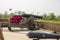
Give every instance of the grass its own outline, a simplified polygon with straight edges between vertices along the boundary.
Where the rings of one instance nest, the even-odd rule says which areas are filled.
[[[55,23],[60,24],[60,21],[50,20],[43,20],[39,19],[41,20],[34,20],[37,22],[44,22]]]

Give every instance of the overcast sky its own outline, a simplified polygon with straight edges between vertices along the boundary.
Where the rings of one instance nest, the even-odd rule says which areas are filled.
[[[24,12],[31,13],[35,13],[35,15],[37,11],[38,13],[39,11],[40,15],[44,13],[48,13],[47,14],[52,12],[56,14],[56,15],[60,15],[60,0],[0,0],[0,12],[9,11],[9,10],[11,7],[13,12],[17,10],[26,11]]]

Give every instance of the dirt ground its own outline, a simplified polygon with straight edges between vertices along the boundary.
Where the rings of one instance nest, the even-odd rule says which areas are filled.
[[[29,38],[28,39],[27,33],[31,31],[24,29],[19,30],[21,29],[20,28],[16,28],[13,30],[16,30],[12,32],[8,31],[8,29],[7,28],[3,28],[3,32],[4,40],[33,40]],[[43,32],[51,33],[52,31],[39,30],[36,31]],[[55,39],[40,39],[43,40],[57,40]],[[17,31],[17,29],[18,29],[18,30]]]

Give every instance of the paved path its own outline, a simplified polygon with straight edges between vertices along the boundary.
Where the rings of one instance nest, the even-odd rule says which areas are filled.
[[[28,30],[24,31],[17,31],[11,32],[7,30],[9,29],[6,28],[4,29],[3,30],[3,35],[5,40],[31,40],[33,39],[29,39],[26,35],[29,31]],[[55,39],[40,39],[43,40],[57,40]],[[46,31],[38,30],[36,31],[46,32]],[[47,33],[48,33],[49,32],[47,32]]]

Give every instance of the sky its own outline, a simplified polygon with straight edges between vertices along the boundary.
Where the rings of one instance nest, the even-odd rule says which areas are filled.
[[[0,13],[4,13],[4,11],[6,11],[11,12],[9,10],[11,7],[12,9],[11,13],[12,12],[14,12],[19,10],[24,11],[27,13],[32,13],[37,14],[38,11],[40,16],[41,15],[45,13],[47,14],[51,13],[55,13],[55,15],[60,15],[60,0],[0,0]]]

